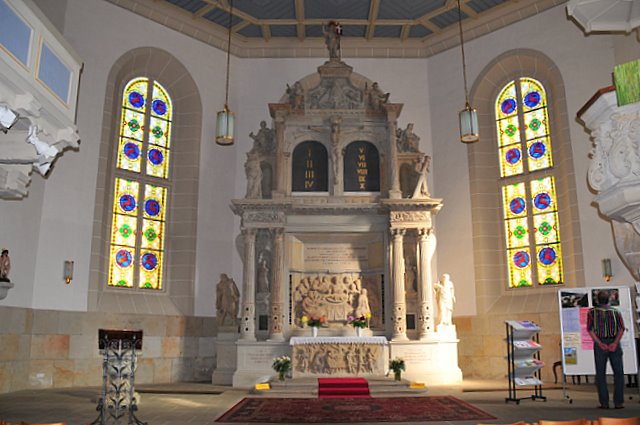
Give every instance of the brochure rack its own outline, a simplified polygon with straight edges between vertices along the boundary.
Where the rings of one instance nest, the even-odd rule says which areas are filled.
[[[505,402],[513,401],[519,404],[520,400],[526,399],[530,399],[534,400],[539,399],[546,401],[546,397],[542,396],[542,383],[540,369],[545,365],[540,359],[540,351],[542,347],[539,343],[539,333],[541,329],[531,321],[513,321],[506,321],[506,335],[508,370],[508,388],[509,394]],[[526,391],[534,392],[527,397],[518,397],[518,391]]]

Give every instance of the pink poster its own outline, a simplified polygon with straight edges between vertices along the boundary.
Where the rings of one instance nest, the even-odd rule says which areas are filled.
[[[589,308],[580,308],[580,318],[579,316],[580,324],[581,342],[581,346],[582,350],[593,350],[593,341],[591,337],[587,331],[587,313],[589,310]]]

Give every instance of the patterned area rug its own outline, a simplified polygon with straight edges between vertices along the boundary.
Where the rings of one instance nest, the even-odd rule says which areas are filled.
[[[430,396],[425,397],[363,398],[313,399],[307,398],[245,398],[218,418],[215,422],[252,423],[258,422],[273,423],[344,423],[449,421],[482,420],[497,419],[488,413],[452,396]]]

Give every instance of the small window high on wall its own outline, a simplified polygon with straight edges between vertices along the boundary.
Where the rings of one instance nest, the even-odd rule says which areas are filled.
[[[157,82],[144,78],[135,78],[125,85],[122,96],[121,118],[119,129],[115,166],[108,285],[113,287],[151,289],[163,289],[163,266],[166,214],[170,188],[169,165],[172,119],[172,103],[164,88]]]
[[[500,157],[501,185],[509,284],[510,288],[564,283],[555,181],[553,173],[553,160],[546,92],[541,83],[531,78],[521,78],[507,84],[498,95],[495,106],[498,149]]]

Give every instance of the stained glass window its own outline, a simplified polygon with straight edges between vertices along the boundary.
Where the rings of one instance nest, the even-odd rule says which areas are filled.
[[[118,147],[116,158],[113,202],[108,286],[129,288],[162,289],[163,254],[164,250],[166,203],[169,187],[169,158],[172,123],[172,103],[167,93],[159,83],[143,78],[134,78],[123,89]]]
[[[496,102],[496,126],[501,175],[503,179],[502,192],[502,206],[505,223],[506,254],[510,288],[563,283],[563,274],[555,181],[551,172],[553,166],[546,93],[541,83],[531,78],[521,78],[507,84],[498,95]]]

